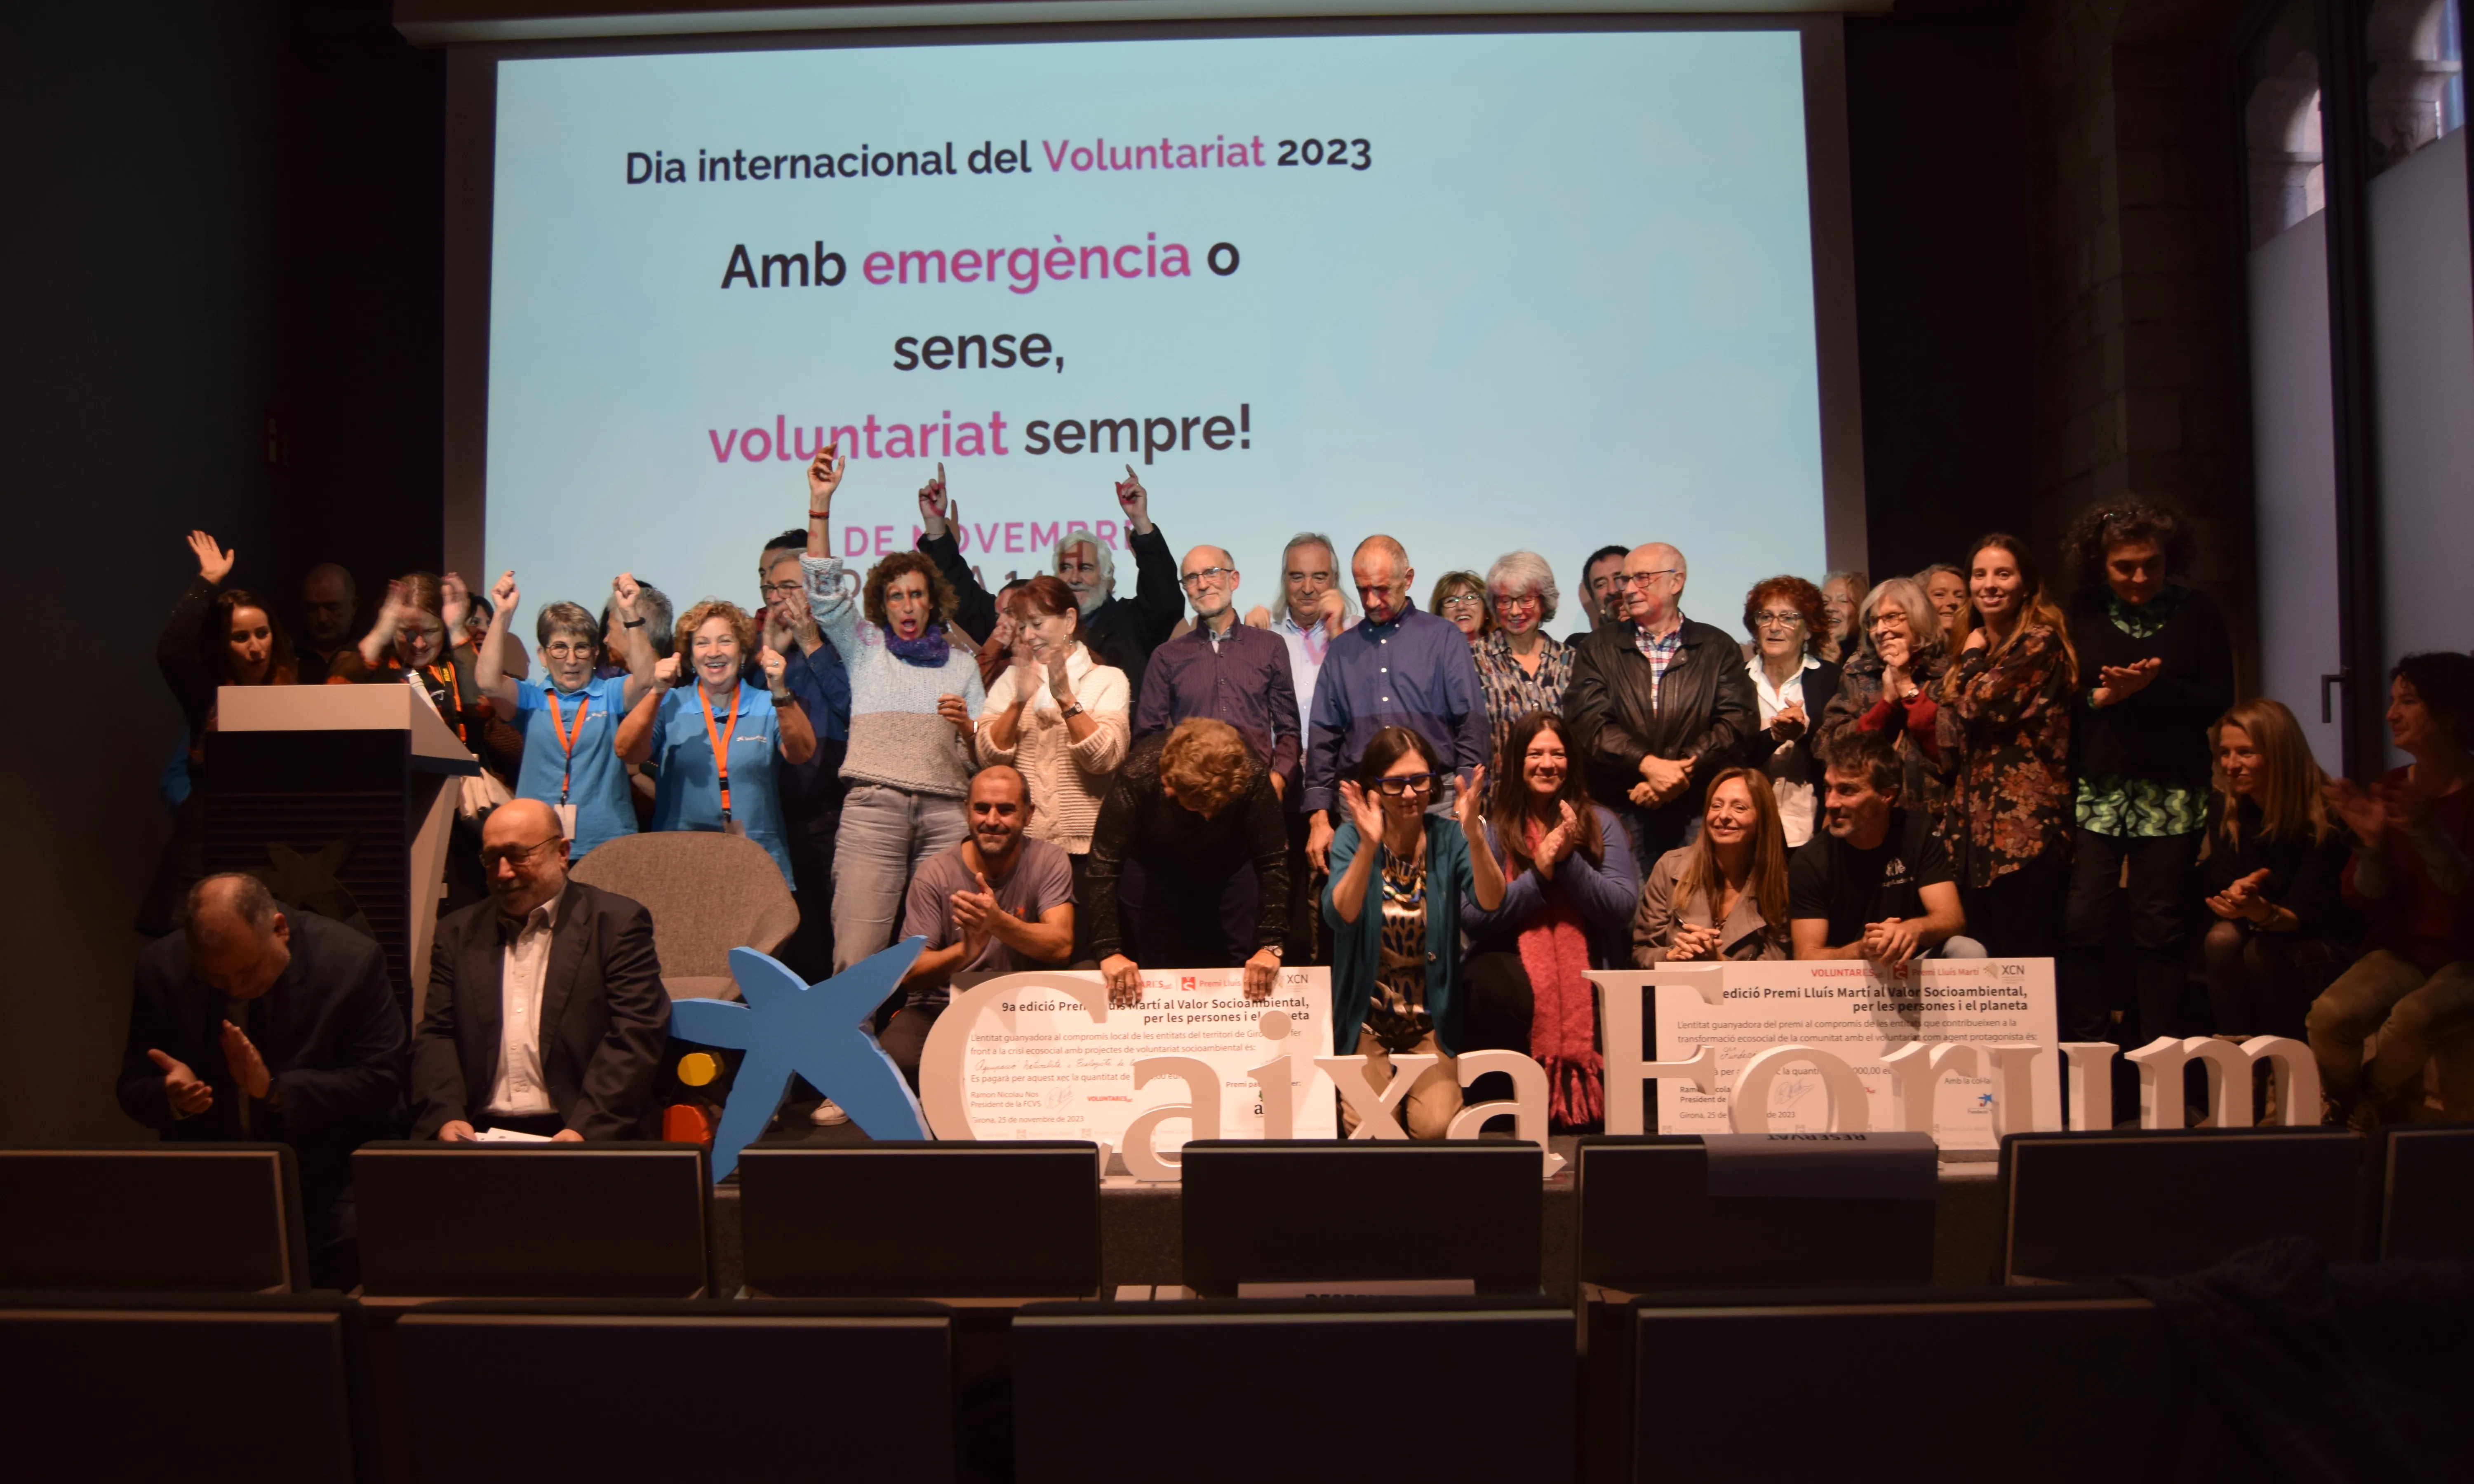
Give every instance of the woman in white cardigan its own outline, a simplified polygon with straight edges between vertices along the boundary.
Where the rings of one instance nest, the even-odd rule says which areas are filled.
[[[1070,589],[1053,575],[1040,574],[1008,594],[1006,609],[1017,623],[1011,664],[992,684],[977,726],[976,753],[978,764],[1012,763],[1028,780],[1032,809],[1026,834],[1067,851],[1073,868],[1077,901],[1082,900],[1085,863],[1102,801],[1128,751],[1130,732],[1130,689],[1126,674],[1097,661],[1078,638],[1079,608]],[[1078,961],[1085,934],[1078,914]]]

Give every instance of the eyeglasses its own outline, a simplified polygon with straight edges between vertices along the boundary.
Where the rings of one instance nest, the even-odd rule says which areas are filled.
[[[1443,598],[1438,608],[1446,611],[1457,610],[1472,611],[1482,610],[1485,605],[1484,599],[1474,593],[1459,593]]]
[[[1909,626],[1907,615],[1897,610],[1885,610],[1876,614],[1868,626],[1869,630],[1880,631],[1890,627],[1905,628]]]
[[[1660,569],[1653,571],[1634,573],[1629,572],[1616,574],[1615,580],[1618,585],[1625,587],[1647,586],[1656,579],[1667,575],[1678,575],[1680,569]]]
[[[1443,775],[1432,772],[1411,775],[1389,775],[1375,779],[1374,787],[1386,796],[1398,797],[1411,793],[1429,793]]]
[[[1760,628],[1779,627],[1792,627],[1803,622],[1803,614],[1792,610],[1770,610],[1754,613],[1753,620],[1756,626]]]
[[[1492,605],[1497,610],[1536,609],[1541,606],[1540,596],[1534,592],[1517,593],[1499,593],[1492,596]]]
[[[1214,566],[1182,575],[1179,579],[1180,586],[1189,588],[1194,588],[1208,585],[1214,585],[1232,580],[1238,575],[1234,568]]]
[[[767,583],[761,585],[760,589],[767,598],[791,596],[802,592],[804,585],[799,581],[780,583]]]
[[[528,864],[530,860],[547,847],[561,839],[559,835],[553,834],[530,845],[521,846],[485,848],[479,854],[485,872],[493,872],[503,863]]]

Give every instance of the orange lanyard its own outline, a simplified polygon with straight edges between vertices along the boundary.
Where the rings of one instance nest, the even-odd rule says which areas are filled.
[[[730,822],[732,812],[725,739],[734,732],[739,706],[739,689],[734,689],[730,706],[728,723],[720,733],[716,733],[709,705],[700,689],[697,693],[699,712],[711,740],[716,766],[720,811],[724,823]]]
[[[570,783],[573,747],[582,733],[590,705],[589,694],[581,698],[571,732],[565,721],[559,694],[552,689],[549,708],[564,755],[560,803],[569,802]]]
[[[469,747],[471,743],[464,721],[459,682],[451,662],[425,667],[424,673],[444,686],[449,695],[449,720],[459,739]]]

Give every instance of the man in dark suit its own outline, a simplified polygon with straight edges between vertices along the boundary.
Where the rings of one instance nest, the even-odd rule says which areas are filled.
[[[1654,541],[1632,550],[1617,580],[1629,617],[1580,637],[1562,704],[1592,797],[1617,814],[1631,835],[1636,857],[1646,874],[1661,855],[1683,845],[1696,829],[1704,797],[1712,776],[1737,761],[1741,742],[1758,729],[1758,698],[1738,645],[1723,629],[1686,619],[1680,606],[1687,576],[1685,556],[1672,545]]]
[[[182,929],[149,945],[138,956],[133,1011],[116,1094],[125,1113],[174,1141],[277,1141],[293,1147],[298,1162],[315,1281],[322,1286],[350,1286],[355,1232],[350,1184],[352,1151],[365,1141],[401,1136],[405,1031],[377,944],[357,931],[315,915],[283,912],[263,883],[249,875],[217,874],[199,883],[188,895]]]
[[[492,898],[448,916],[436,929],[423,1019],[411,1053],[415,1137],[462,1141],[488,1128],[570,1140],[633,1138],[646,1132],[670,1014],[647,910],[635,901],[568,878],[566,840],[553,809],[539,801],[520,800],[495,809],[483,826],[482,863]]]

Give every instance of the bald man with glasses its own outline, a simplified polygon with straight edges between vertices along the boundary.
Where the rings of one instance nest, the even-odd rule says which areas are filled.
[[[481,857],[491,898],[445,918],[434,934],[429,983],[410,1060],[415,1137],[460,1142],[493,1130],[566,1141],[647,1137],[654,1130],[653,1091],[668,1041],[669,999],[661,978],[649,912],[639,902],[568,878],[566,841],[551,807],[535,800],[519,800],[496,809],[484,823]]]
[[[1206,545],[1190,549],[1180,563],[1179,582],[1196,617],[1193,629],[1155,649],[1145,673],[1132,725],[1135,737],[1168,730],[1192,717],[1208,717],[1235,727],[1259,763],[1267,766],[1274,791],[1284,800],[1296,790],[1301,755],[1299,714],[1288,645],[1274,634],[1241,623],[1235,601],[1241,576],[1225,549]]]
[[[1627,604],[1625,621],[1593,631],[1580,639],[1563,704],[1592,796],[1624,821],[1638,860],[1648,864],[1691,839],[1709,779],[1736,759],[1742,744],[1758,726],[1757,696],[1738,645],[1724,630],[1686,618],[1681,604],[1689,570],[1683,552],[1666,543],[1653,542],[1632,549],[1616,581]]]

